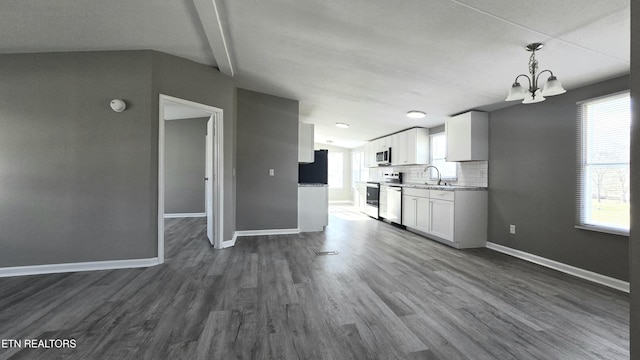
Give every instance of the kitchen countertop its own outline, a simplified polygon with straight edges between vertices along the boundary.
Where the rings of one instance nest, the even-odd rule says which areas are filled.
[[[397,184],[387,184],[381,183],[381,185],[393,186],[397,186],[411,188],[428,189],[432,190],[455,191],[487,191],[487,187],[469,186],[447,185],[416,184],[411,183]]]
[[[325,187],[329,186],[327,184],[319,183],[299,183],[298,186],[301,187]]]
[[[393,184],[389,183],[379,182],[380,186],[395,186],[411,188],[430,189],[434,190],[455,191],[487,191],[487,187],[471,186],[447,185],[440,185],[413,183]],[[365,184],[368,182],[356,182],[356,184]]]

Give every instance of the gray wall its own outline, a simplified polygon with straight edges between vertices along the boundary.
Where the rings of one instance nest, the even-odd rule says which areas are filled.
[[[207,122],[210,118],[196,118],[165,121],[165,214],[180,213],[205,213],[205,184],[203,179],[205,175],[205,160]]]
[[[223,139],[223,148],[224,166],[223,180],[225,191],[223,196],[224,210],[223,216],[224,222],[223,236],[225,240],[231,240],[234,234],[236,225],[236,186],[233,171],[235,164],[236,139],[235,88],[233,80],[210,67],[177,57],[157,52],[152,52],[153,71],[152,78],[152,130],[149,134],[152,142],[151,148],[157,153],[158,130],[158,113],[159,93],[223,109]],[[157,179],[157,154],[151,162]],[[151,184],[152,190],[157,193],[157,181]],[[157,208],[157,196],[150,206]],[[153,232],[157,235],[157,221]]]
[[[150,187],[154,174],[151,164],[154,156],[151,140],[151,118],[152,96],[149,82],[151,75],[151,52],[100,52],[0,55],[0,171],[0,222],[1,236],[0,267],[154,257],[158,251],[151,224],[156,215],[150,205],[156,196]],[[116,114],[109,108],[109,100],[120,97],[128,102],[128,110]]]
[[[314,150],[327,149],[331,153],[339,152],[343,154],[343,185],[341,189],[337,188],[328,188],[329,201],[352,201],[352,191],[351,187],[352,169],[351,163],[352,161],[351,149],[342,148],[340,147],[317,143],[314,143]]]
[[[297,228],[298,132],[298,101],[263,94],[243,89],[237,89],[237,230],[293,229]],[[269,176],[269,169],[275,169],[275,176]]]
[[[632,109],[631,160],[631,204],[631,235],[630,239],[631,283],[631,294],[630,317],[631,331],[630,335],[631,353],[630,359],[640,359],[640,212],[639,208],[640,204],[640,70],[640,45],[640,3],[631,0],[631,87]]]
[[[568,92],[562,95],[551,97],[541,103],[528,105],[520,104],[490,113],[489,207],[488,239],[492,242],[571,265],[623,280],[629,280],[629,264],[628,260],[629,242],[628,237],[575,229],[576,217],[576,102],[587,99],[629,89],[629,78],[625,76]],[[516,235],[509,235],[509,224],[516,224]]]
[[[110,51],[0,55],[0,141],[0,223],[2,246],[0,253],[0,267],[143,258],[157,257],[158,107],[158,94],[162,93],[218,107],[224,109],[224,129],[225,239],[231,239],[235,230],[235,189],[232,174],[235,144],[235,95],[233,81],[212,68],[172,56],[151,51]],[[116,113],[109,108],[109,100],[122,97],[128,104],[127,111]]]

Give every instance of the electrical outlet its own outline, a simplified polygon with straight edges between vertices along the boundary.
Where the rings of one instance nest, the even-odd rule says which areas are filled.
[[[274,176],[274,169],[269,169],[269,176]]]
[[[514,224],[510,225],[509,232],[510,230],[510,234],[516,234],[516,225],[512,225]]]

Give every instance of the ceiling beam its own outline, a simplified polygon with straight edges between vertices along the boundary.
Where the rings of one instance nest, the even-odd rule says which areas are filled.
[[[227,42],[224,33],[217,5],[215,0],[193,0],[201,23],[204,30],[212,52],[220,71],[224,74],[233,77],[234,73],[233,65],[231,59]]]

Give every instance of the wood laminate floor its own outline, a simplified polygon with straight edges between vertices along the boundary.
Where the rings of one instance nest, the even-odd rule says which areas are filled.
[[[344,207],[331,207],[330,224],[326,232],[239,238],[234,248],[214,251],[206,241],[204,219],[167,219],[166,264],[150,268],[31,276],[0,279],[0,339],[76,339],[76,349],[0,349],[0,359],[439,359],[547,359],[628,359],[629,295],[593,284],[486,249],[456,250],[383,223]],[[316,251],[338,251],[338,255],[316,256]]]

